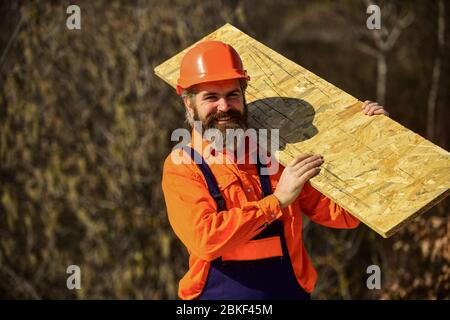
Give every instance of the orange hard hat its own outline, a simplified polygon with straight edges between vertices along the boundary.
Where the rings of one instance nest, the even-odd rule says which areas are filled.
[[[179,79],[177,85],[177,94],[181,94],[182,90],[197,84],[206,82],[233,79],[242,79],[251,80],[243,68],[243,64],[239,55],[233,47],[220,41],[204,41],[197,44],[186,53],[181,62]]]

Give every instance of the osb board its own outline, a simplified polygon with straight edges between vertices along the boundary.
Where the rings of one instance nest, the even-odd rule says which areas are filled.
[[[410,220],[429,209],[449,194],[450,168],[450,156],[448,152],[426,140],[388,117],[363,115],[361,111],[362,102],[264,45],[229,24],[227,24],[201,40],[214,39],[231,44],[239,53],[251,78],[246,95],[249,106],[250,124],[257,128],[279,128],[283,148],[275,154],[282,165],[287,165],[296,154],[311,153],[323,154],[325,161],[321,173],[311,180],[311,184],[318,190],[336,202],[382,236],[389,237]],[[180,60],[188,48],[155,68],[155,73],[170,85],[175,88],[179,72]]]

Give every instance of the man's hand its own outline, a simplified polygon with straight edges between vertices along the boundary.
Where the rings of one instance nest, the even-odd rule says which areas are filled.
[[[320,155],[299,155],[285,168],[281,176],[274,193],[280,203],[280,207],[283,209],[292,203],[296,199],[305,183],[320,172],[320,167],[323,163],[323,157]]]
[[[383,106],[380,105],[376,102],[374,102],[367,100],[362,104],[363,113],[370,116],[374,115],[378,115],[383,114],[387,116],[389,116],[389,113],[385,110]]]

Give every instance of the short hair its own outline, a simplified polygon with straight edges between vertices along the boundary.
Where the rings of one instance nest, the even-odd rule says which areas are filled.
[[[192,100],[198,92],[195,87],[196,86],[192,86],[190,87],[182,90],[181,97],[184,102],[184,98],[189,97],[187,98],[191,99],[191,102],[195,102],[195,100]],[[245,94],[248,84],[246,79],[239,79],[240,88],[241,88],[243,94]]]

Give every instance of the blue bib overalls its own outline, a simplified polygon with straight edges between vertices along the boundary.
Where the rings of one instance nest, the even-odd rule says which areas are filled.
[[[294,273],[287,248],[282,222],[277,220],[268,226],[260,233],[251,240],[280,236],[283,256],[256,260],[242,261],[222,261],[221,257],[211,261],[210,268],[205,285],[199,300],[215,300],[228,299],[232,300],[251,299],[310,299],[310,295],[299,284]],[[215,177],[203,158],[192,148],[186,146],[182,148],[194,159],[202,159],[201,163],[197,163],[205,178],[210,193],[217,203],[218,212],[226,210],[225,202],[217,185]],[[268,175],[261,175],[262,166],[258,157],[257,167],[264,198],[272,193],[272,188]]]

